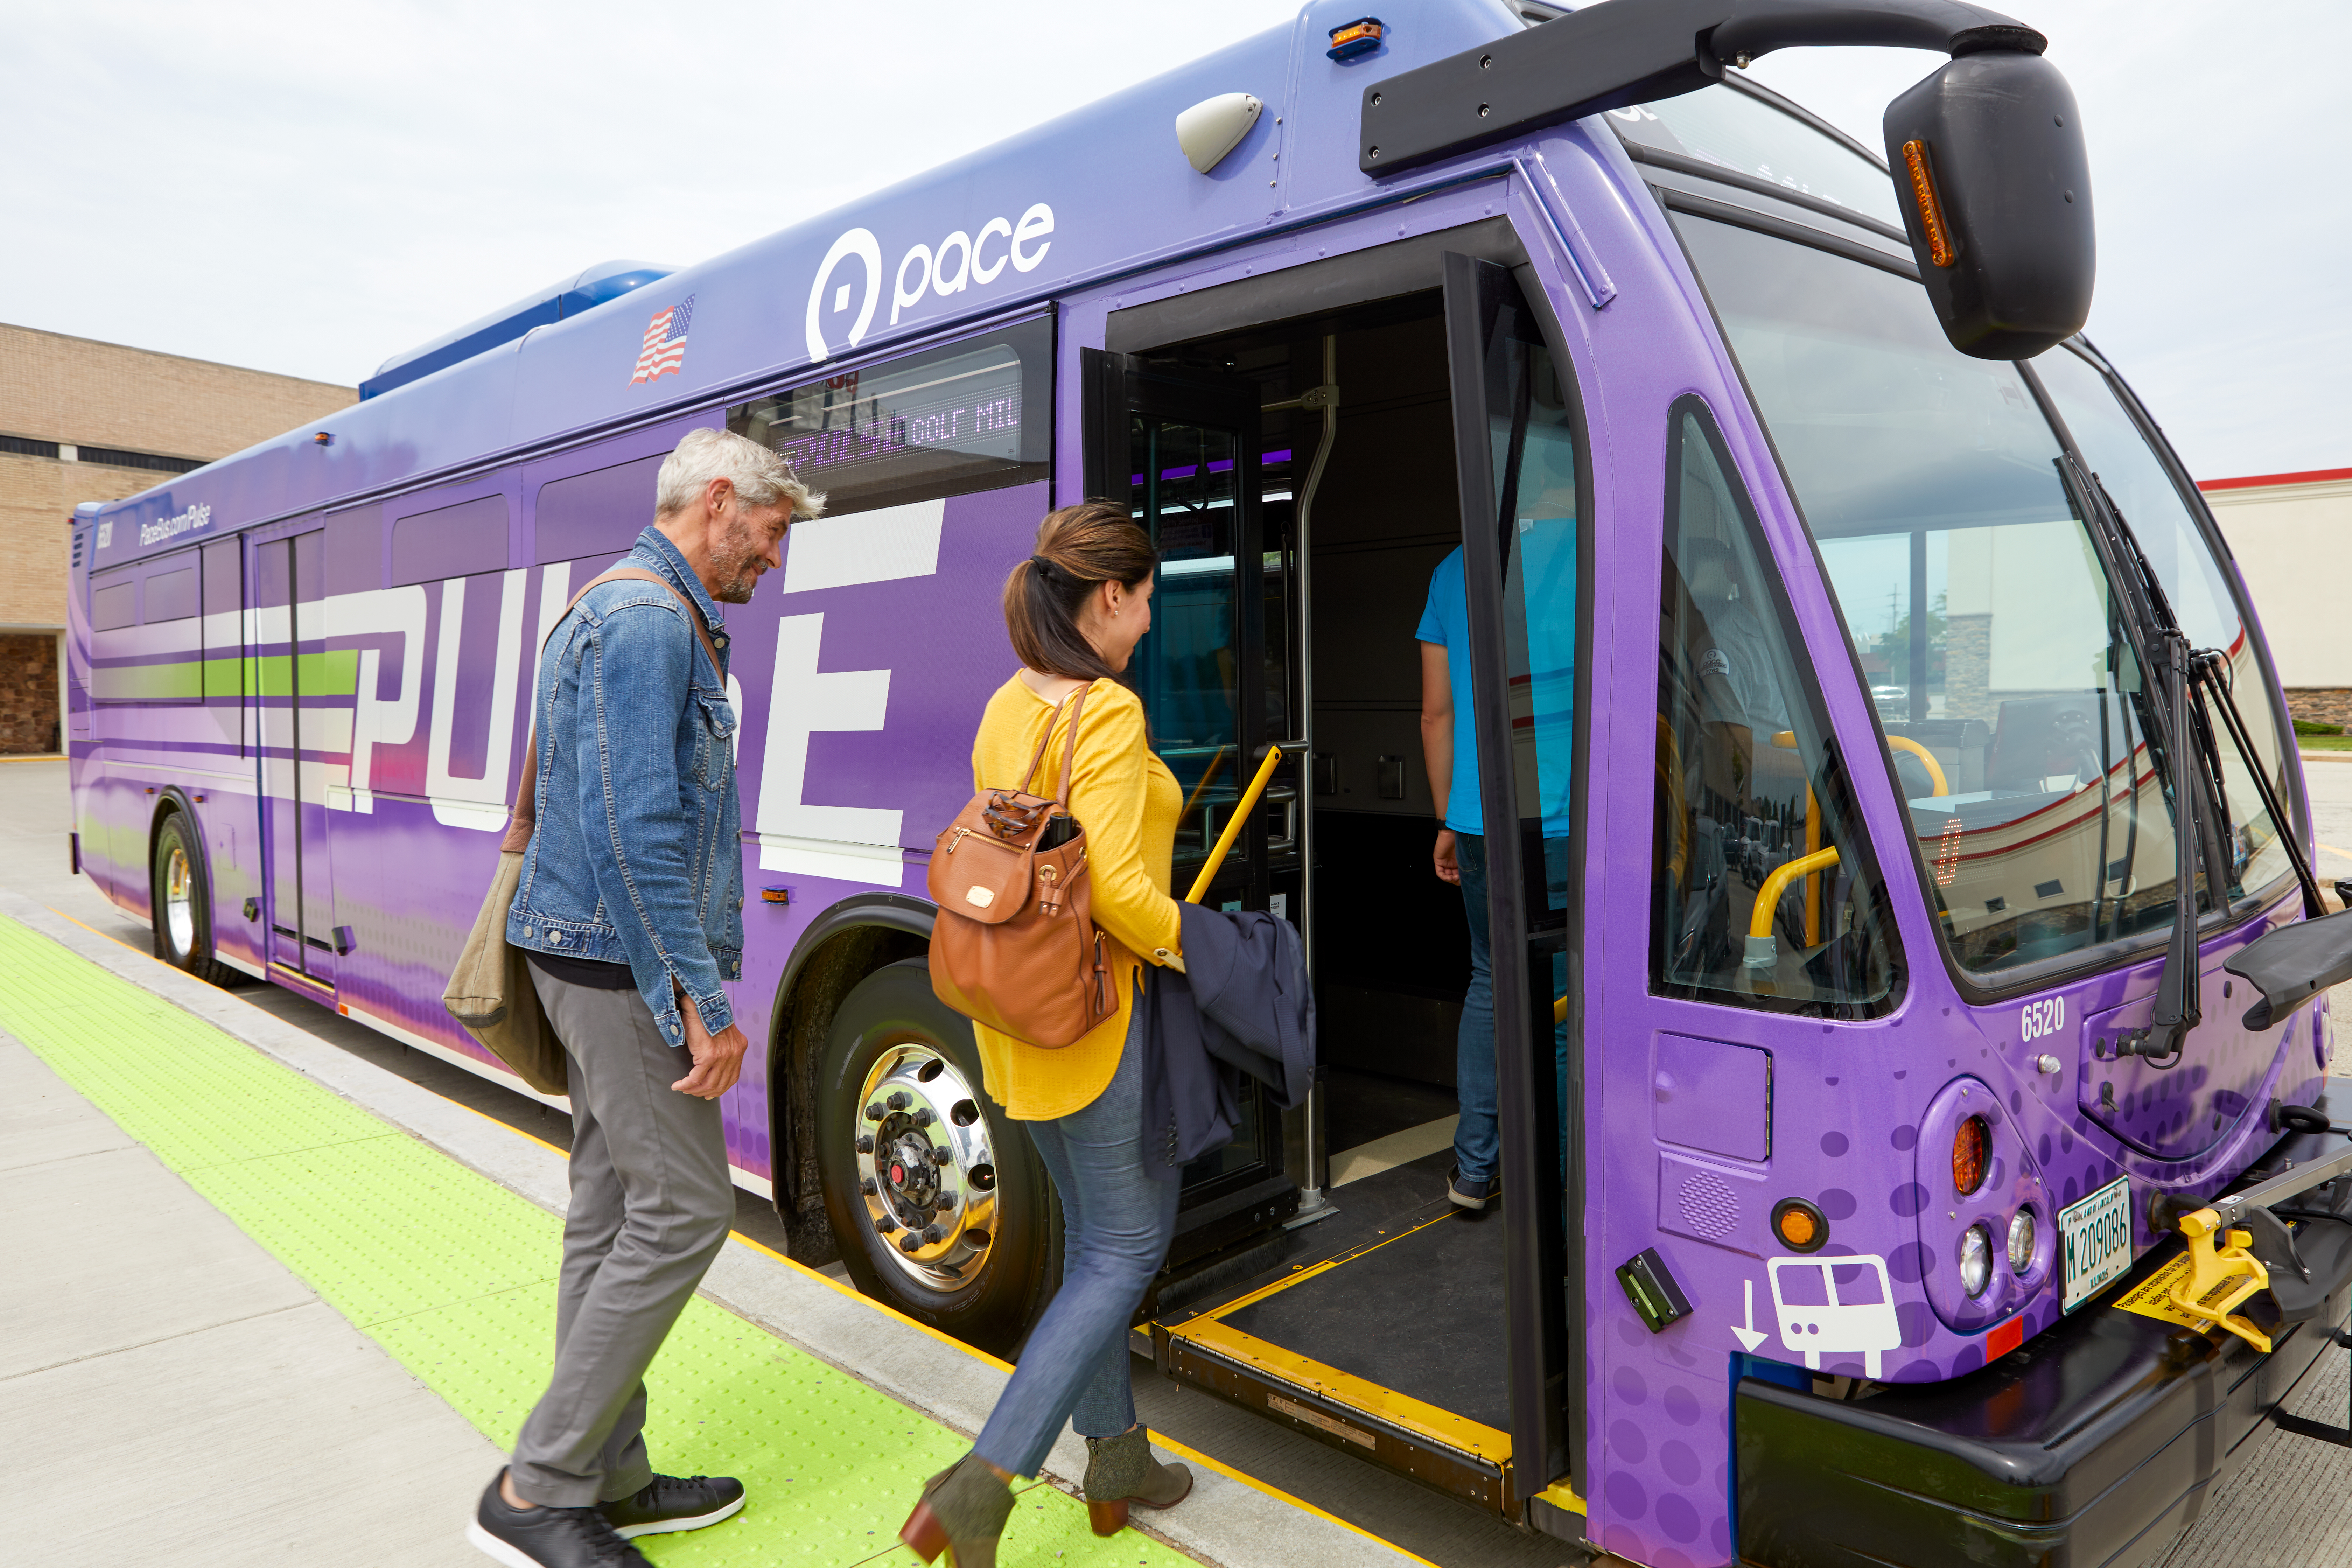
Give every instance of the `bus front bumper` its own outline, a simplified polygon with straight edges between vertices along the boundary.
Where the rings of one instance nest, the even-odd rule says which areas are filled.
[[[1979,1568],[2133,1568],[2157,1560],[2200,1515],[2211,1490],[2263,1447],[2252,1440],[2332,1344],[2327,1325],[2343,1325],[2352,1289],[2352,1245],[2320,1246],[2311,1234],[2310,1259],[2328,1292],[2307,1321],[2282,1324],[2271,1296],[2258,1295],[2245,1311],[2274,1342],[2267,1354],[2231,1333],[2197,1331],[2115,1307],[2122,1293],[2179,1250],[2177,1241],[2152,1250],[2120,1285],[1987,1367],[1945,1383],[1882,1385],[1857,1400],[1743,1377],[1735,1402],[1738,1561],[1762,1568],[1881,1568],[1890,1563]],[[2352,1182],[2346,1182],[2338,1205],[2352,1211]]]

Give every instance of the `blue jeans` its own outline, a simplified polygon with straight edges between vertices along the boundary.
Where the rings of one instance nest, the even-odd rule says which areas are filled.
[[[1456,833],[1456,855],[1470,937],[1472,967],[1457,1037],[1457,1094],[1461,1110],[1454,1143],[1455,1162],[1464,1181],[1487,1180],[1496,1174],[1498,1153],[1497,1074],[1495,1041],[1486,858],[1484,836]],[[1567,842],[1564,838],[1544,841],[1548,899],[1558,909],[1566,893]],[[1555,1029],[1556,1059],[1562,1119],[1565,1115],[1566,1024]],[[1563,994],[1568,984],[1565,953],[1554,957],[1554,995]]]
[[[974,1446],[979,1457],[1012,1475],[1037,1474],[1066,1418],[1083,1436],[1115,1436],[1136,1425],[1129,1369],[1129,1330],[1134,1312],[1164,1259],[1173,1234],[1181,1183],[1148,1175],[1141,1163],[1141,1051],[1137,1027],[1132,1026],[1114,1078],[1094,1102],[1063,1118],[1024,1123],[1061,1198],[1066,1235],[1064,1275],[1060,1289],[1031,1333],[1015,1371]]]
[[[1495,1045],[1486,862],[1483,835],[1456,833],[1456,854],[1470,938],[1471,976],[1464,999],[1457,1040],[1457,1091],[1460,1111],[1454,1154],[1461,1179],[1468,1182],[1494,1178],[1498,1152],[1496,1068]]]

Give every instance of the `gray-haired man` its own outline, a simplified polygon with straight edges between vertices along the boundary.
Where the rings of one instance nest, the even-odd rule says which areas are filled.
[[[741,437],[707,428],[689,433],[659,471],[656,517],[621,566],[653,577],[604,582],[585,594],[547,640],[536,683],[538,824],[509,916],[508,941],[527,952],[545,1011],[568,1053],[573,1138],[553,1378],[520,1433],[512,1464],[484,1493],[468,1540],[509,1568],[586,1568],[646,1563],[625,1538],[715,1524],[743,1507],[743,1487],[732,1479],[656,1475],[644,1444],[645,1372],[728,1235],[735,1206],[718,1100],[735,1083],[747,1044],[721,984],[740,977],[742,942],[740,819],[732,756],[735,718],[724,689],[730,639],[719,605],[748,603],[761,574],[779,565],[789,522],[823,508],[779,456]]]

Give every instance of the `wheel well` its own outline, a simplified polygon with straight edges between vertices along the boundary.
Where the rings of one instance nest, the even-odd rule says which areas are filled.
[[[812,931],[804,952],[796,952],[781,984],[771,1032],[768,1073],[771,1156],[775,1207],[787,1230],[792,1258],[812,1267],[834,1260],[839,1254],[824,1205],[815,1142],[816,1064],[836,1013],[850,992],[867,976],[887,964],[928,953],[929,939],[902,918],[885,922],[845,924],[830,931]]]

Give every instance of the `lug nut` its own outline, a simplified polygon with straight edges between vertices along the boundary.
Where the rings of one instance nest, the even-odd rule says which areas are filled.
[[[865,1110],[865,1116],[868,1121],[877,1122],[883,1120],[886,1113],[882,1105],[878,1102],[868,1104]]]
[[[957,1194],[952,1189],[941,1189],[936,1196],[933,1206],[938,1213],[947,1213],[952,1211],[957,1200]]]
[[[927,1128],[933,1124],[937,1119],[932,1110],[927,1107],[916,1109],[911,1119],[917,1128]]]
[[[945,1234],[941,1227],[936,1225],[926,1226],[921,1235],[923,1241],[927,1243],[936,1243],[942,1239]],[[907,1250],[913,1250],[910,1247]],[[913,1239],[910,1234],[909,1240]]]
[[[870,1177],[861,1179],[860,1185],[861,1192],[864,1195],[872,1196],[877,1194],[877,1186],[876,1181]]]
[[[860,1136],[856,1142],[856,1152],[861,1154],[871,1154],[875,1148],[875,1140],[871,1134]]]
[[[952,1151],[944,1145],[932,1149],[932,1157],[939,1166],[945,1167],[950,1164],[952,1160]]]
[[[878,1232],[886,1236],[893,1233],[899,1228],[898,1223],[893,1215],[887,1212],[877,1219],[876,1226]]]
[[[890,1110],[898,1111],[905,1110],[910,1102],[908,1095],[903,1091],[897,1091],[889,1095],[885,1102]]]
[[[898,1244],[902,1252],[910,1255],[918,1251],[923,1244],[923,1240],[911,1233],[901,1238]]]

